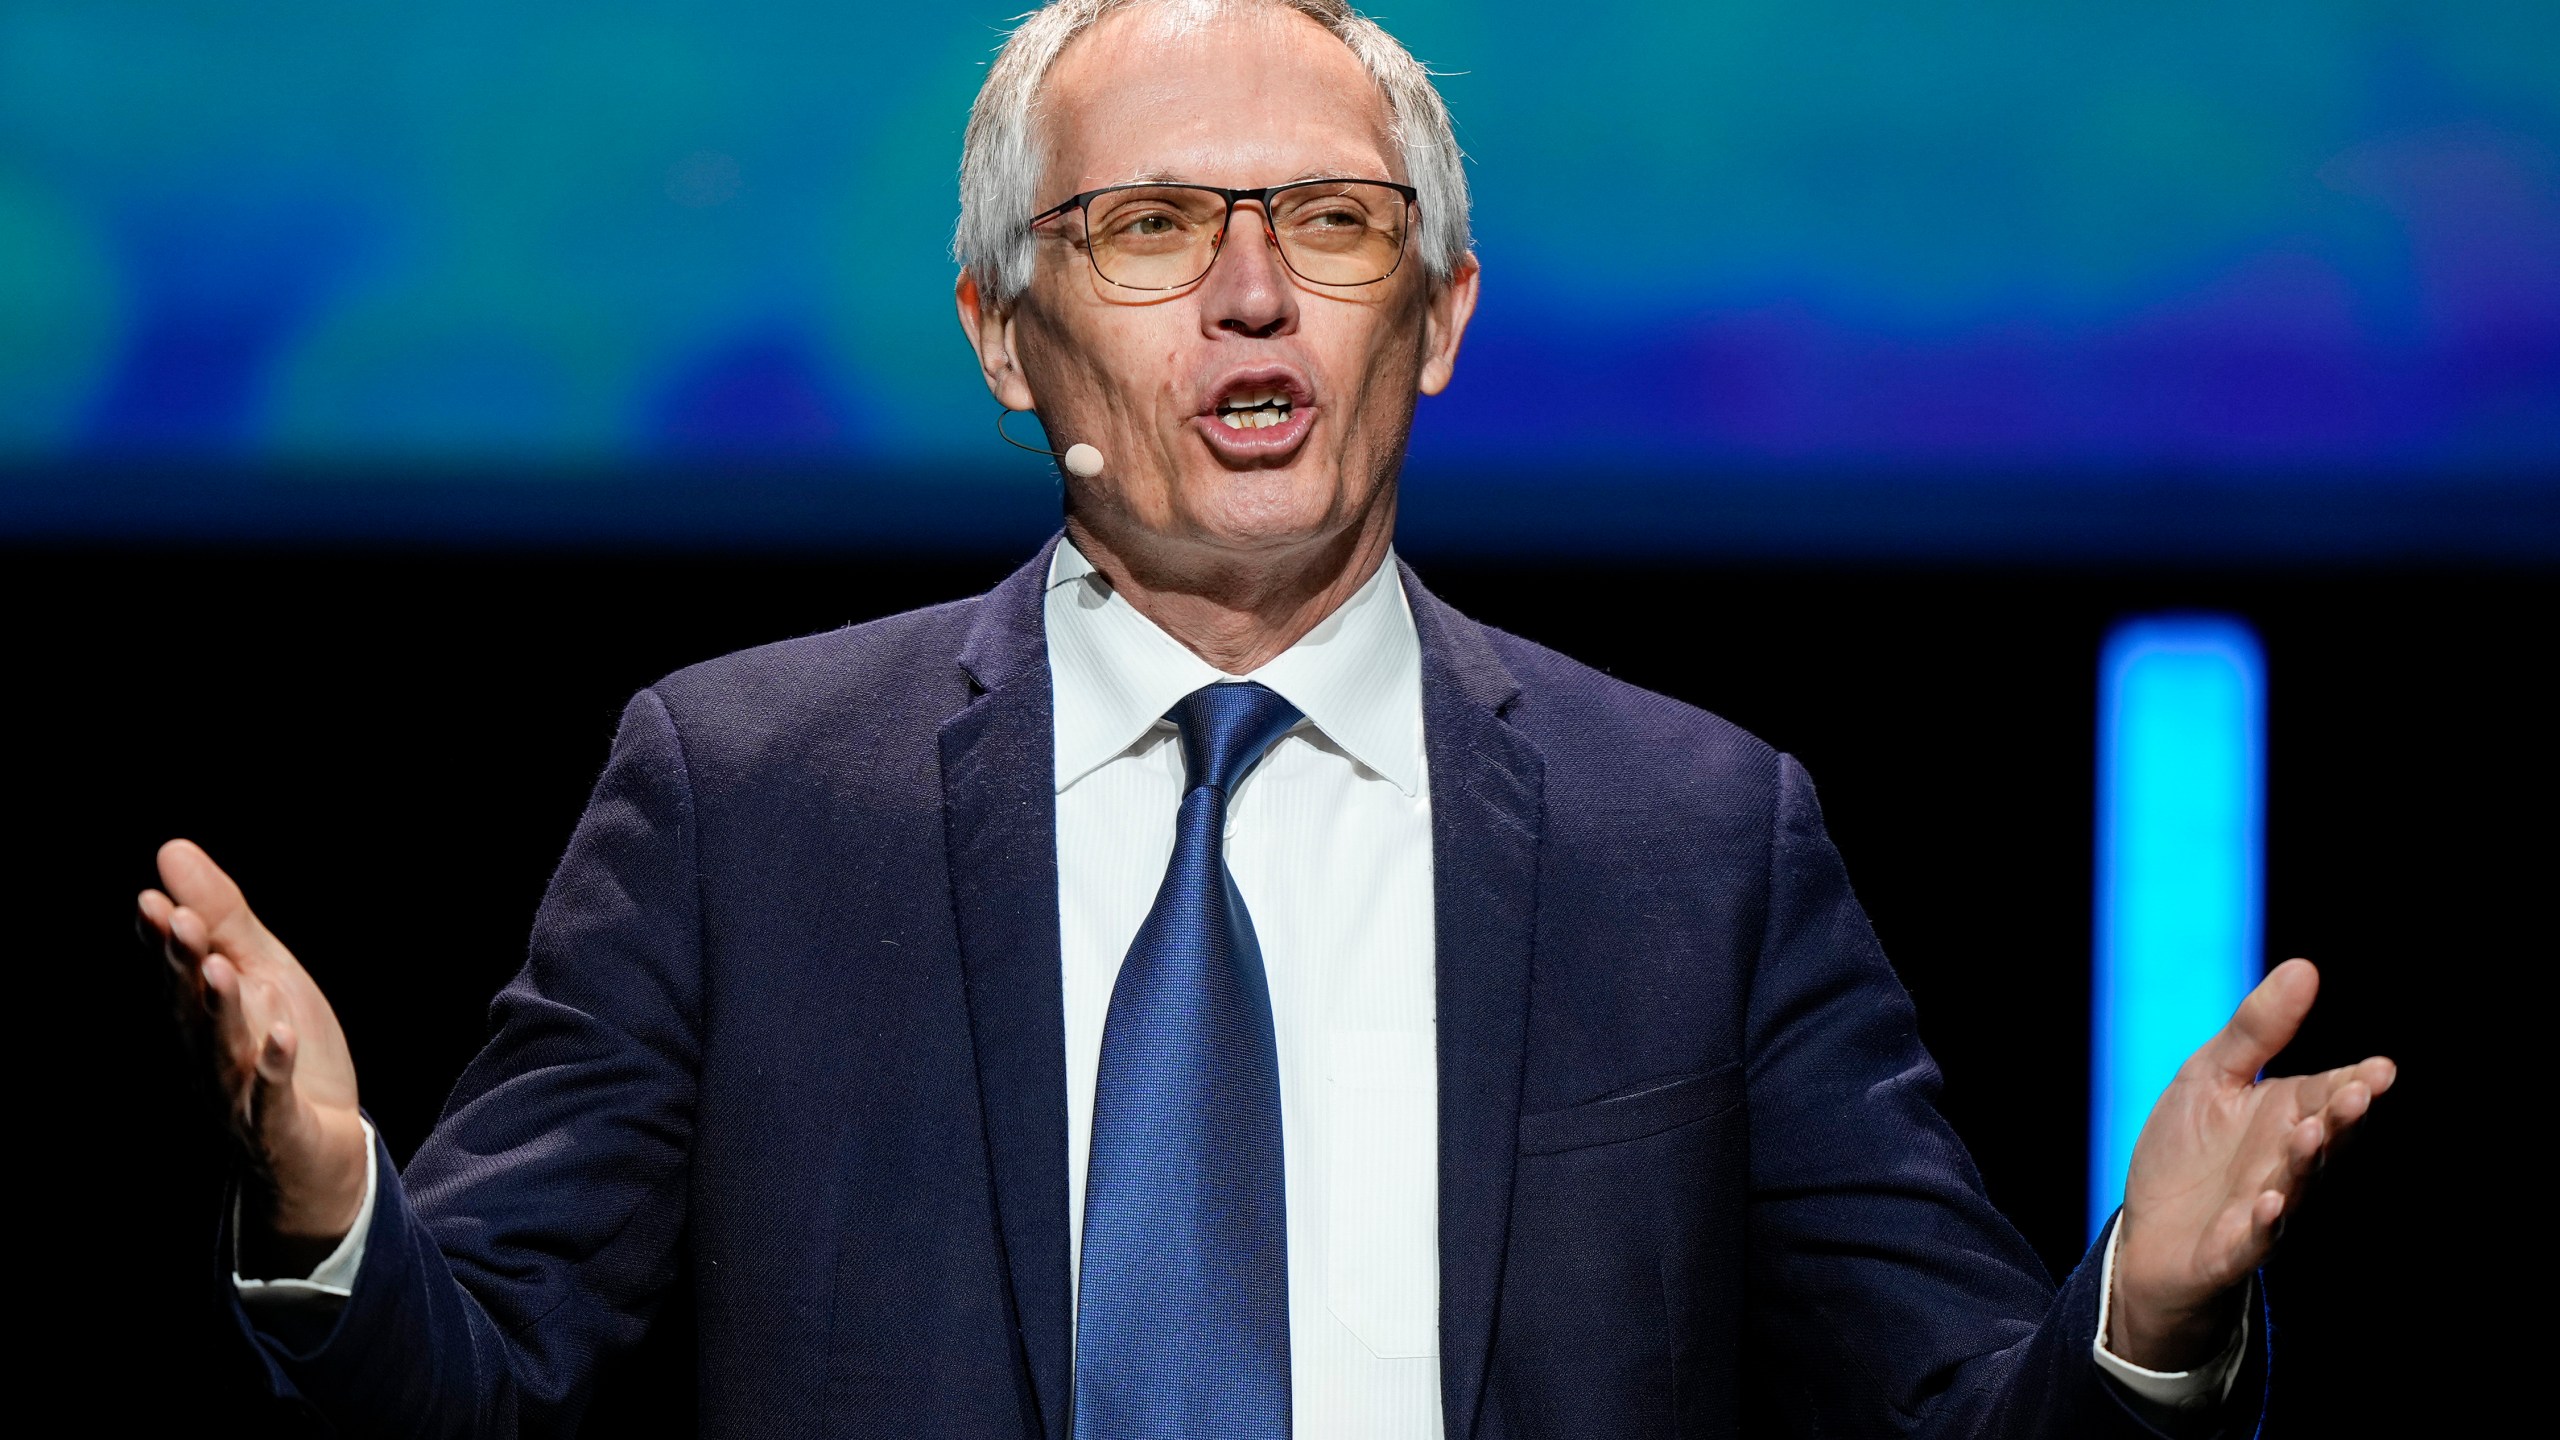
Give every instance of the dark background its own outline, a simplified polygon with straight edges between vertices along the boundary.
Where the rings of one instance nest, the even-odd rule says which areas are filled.
[[[1803,759],[1948,1079],[1946,1104],[2004,1206],[2058,1273],[2082,1250],[2095,664],[2105,627],[2126,615],[2205,607],[2248,617],[2265,640],[2270,670],[2268,954],[2319,959],[2327,993],[2282,1070],[2392,1053],[2404,1078],[2292,1231],[2269,1277],[2278,1339],[2273,1435],[2385,1434],[2486,1416],[2521,1395],[2544,1216],[2529,1182],[2545,1107],[2526,1067],[2541,1040],[2551,878],[2547,688],[2555,591],[2550,571],[2377,568],[1991,568],[1500,562],[1423,556],[1425,582],[1474,615],[1728,716]],[[6,706],[20,759],[12,915],[35,920],[17,1026],[34,1040],[17,1110],[35,1120],[18,1167],[23,1300],[43,1321],[37,1385],[63,1383],[98,1427],[230,1434],[286,1424],[237,1403],[238,1358],[220,1328],[212,1238],[223,1160],[172,1036],[156,964],[129,940],[130,904],[159,841],[181,833],[206,843],[328,989],[351,1037],[369,1106],[396,1155],[415,1148],[481,1033],[483,1005],[519,962],[527,923],[630,691],[692,660],[984,589],[1020,557],[22,548],[0,557],[0,602],[17,620]],[[589,1433],[684,1433],[690,1421],[682,1298],[656,1336],[607,1380]]]

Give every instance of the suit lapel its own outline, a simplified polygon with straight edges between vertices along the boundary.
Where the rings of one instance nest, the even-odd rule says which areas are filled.
[[[1437,1029],[1441,1360],[1444,1415],[1450,1437],[1470,1436],[1481,1406],[1506,1250],[1524,1060],[1543,805],[1543,762],[1536,748],[1501,717],[1519,689],[1476,625],[1430,596],[1408,569],[1403,574],[1422,650],[1425,737],[1432,808]]]
[[[1055,824],[1052,699],[1043,628],[1043,599],[1052,545],[986,596],[959,661],[981,693],[939,733],[948,864],[1006,1277],[1035,1406],[1050,1440],[1064,1437],[1070,1367],[1067,1288],[1066,1115]]]
[[[1037,1411],[1049,1440],[1064,1440],[1071,1365],[1067,1289],[1066,1124],[1055,823],[1053,710],[1041,611],[1051,546],[985,597],[959,661],[980,694],[939,731],[949,870],[1007,1283]],[[1470,1435],[1482,1402],[1507,1240],[1524,1056],[1543,799],[1543,763],[1536,749],[1501,717],[1519,689],[1476,625],[1434,599],[1407,568],[1403,574],[1420,641],[1433,831],[1440,1177],[1439,1218],[1443,1406],[1449,1435]]]

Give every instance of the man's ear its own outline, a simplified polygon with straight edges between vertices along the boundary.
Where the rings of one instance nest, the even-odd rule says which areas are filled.
[[[962,269],[955,284],[956,311],[965,334],[979,358],[982,374],[992,395],[1010,411],[1032,410],[1034,403],[1029,384],[1015,356],[1012,308],[988,304],[971,269]]]
[[[1479,293],[1480,264],[1471,252],[1462,257],[1450,276],[1436,286],[1426,302],[1425,349],[1418,387],[1423,395],[1438,395],[1451,381],[1462,337],[1475,309]]]

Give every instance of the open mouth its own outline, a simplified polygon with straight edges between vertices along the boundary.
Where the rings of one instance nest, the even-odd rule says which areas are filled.
[[[1288,465],[1303,446],[1321,413],[1313,389],[1303,372],[1288,364],[1272,363],[1229,372],[1210,388],[1208,401],[1191,422],[1214,454],[1226,465],[1251,468]]]
[[[1294,403],[1287,393],[1275,388],[1240,392],[1223,398],[1214,411],[1217,422],[1233,430],[1261,429],[1279,425],[1290,418]]]

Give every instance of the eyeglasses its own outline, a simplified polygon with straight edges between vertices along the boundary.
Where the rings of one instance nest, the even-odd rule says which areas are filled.
[[[1100,278],[1122,288],[1152,291],[1180,289],[1202,278],[1216,261],[1237,203],[1254,201],[1264,208],[1267,232],[1288,270],[1307,282],[1330,286],[1363,286],[1387,279],[1399,268],[1416,208],[1417,191],[1411,186],[1376,180],[1318,179],[1256,189],[1234,189],[1178,183],[1139,183],[1111,186],[1075,195],[1028,221],[1033,228],[1074,211],[1083,215],[1082,247]]]

